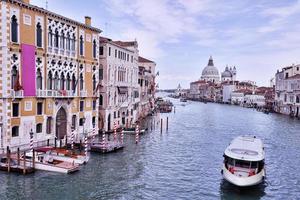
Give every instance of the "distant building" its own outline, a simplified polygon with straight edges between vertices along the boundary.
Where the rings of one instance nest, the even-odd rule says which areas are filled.
[[[182,88],[180,84],[179,84],[175,92],[175,95],[178,97],[180,97],[182,93]]]
[[[265,97],[262,95],[252,94],[248,94],[250,95],[245,95],[244,100],[244,104],[249,107],[264,107],[265,105]]]
[[[212,56],[210,56],[208,63],[208,65],[203,69],[202,73],[201,80],[203,80],[207,82],[217,83],[220,82],[220,78],[218,69],[214,66],[214,64]]]
[[[140,85],[140,91],[139,89],[140,99],[140,103],[138,104],[139,116],[140,117],[144,117],[148,115],[154,108],[155,88],[155,76],[156,78],[155,70],[156,64],[155,62],[145,58],[139,56],[138,60],[139,70],[139,77],[138,81]],[[132,94],[136,97],[139,95]]]
[[[221,76],[221,80],[222,82],[231,81],[236,81],[236,75],[237,73],[235,65],[232,69],[232,67],[229,68],[227,65],[224,72],[222,72]]]
[[[275,76],[275,106],[274,108],[276,112],[284,114],[292,115],[298,117],[300,116],[300,65],[293,65],[284,68],[280,71],[277,71],[276,75]]]
[[[236,89],[236,85],[232,84],[225,84],[223,86],[222,84],[222,89],[223,93],[222,91],[223,100],[222,98],[223,103],[230,103],[231,101],[231,96],[232,92]]]

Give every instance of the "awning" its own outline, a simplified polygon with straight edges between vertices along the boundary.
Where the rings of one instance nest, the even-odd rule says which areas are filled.
[[[128,87],[118,87],[118,90],[119,94],[127,94],[128,92]]]

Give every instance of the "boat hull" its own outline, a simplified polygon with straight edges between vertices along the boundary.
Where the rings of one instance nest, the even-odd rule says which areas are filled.
[[[225,180],[234,185],[241,187],[246,187],[253,186],[259,184],[264,180],[265,174],[265,169],[263,168],[260,173],[257,174],[249,177],[239,177],[233,174],[228,170],[226,168],[224,164],[222,170],[223,177]]]

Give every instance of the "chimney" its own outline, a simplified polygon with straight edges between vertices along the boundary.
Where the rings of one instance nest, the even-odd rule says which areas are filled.
[[[22,1],[26,4],[30,4],[30,0],[24,0]]]
[[[85,25],[90,26],[91,26],[91,17],[87,16],[85,16]],[[28,0],[28,1],[29,1],[30,0]]]

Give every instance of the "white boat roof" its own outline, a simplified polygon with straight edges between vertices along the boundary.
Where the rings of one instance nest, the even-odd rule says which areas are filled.
[[[228,157],[241,160],[254,161],[259,161],[264,160],[265,156],[263,144],[263,142],[259,139],[254,136],[239,136],[231,141],[230,145],[226,148],[225,153]]]

